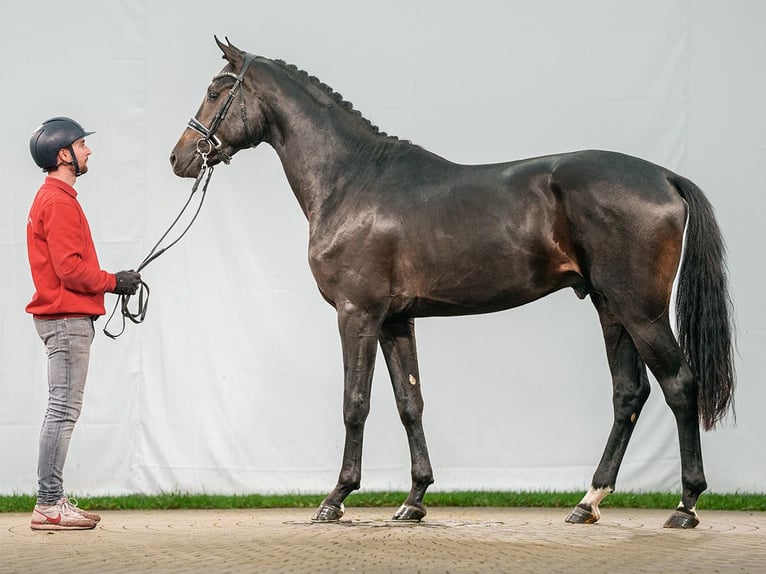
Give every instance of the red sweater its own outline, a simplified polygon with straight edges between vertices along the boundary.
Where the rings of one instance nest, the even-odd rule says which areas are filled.
[[[32,277],[36,290],[25,310],[36,318],[47,319],[101,315],[105,314],[104,293],[115,289],[116,281],[114,274],[101,270],[86,217],[77,199],[77,192],[67,183],[52,177],[46,177],[45,182],[38,191],[29,213],[27,229],[27,248]]]

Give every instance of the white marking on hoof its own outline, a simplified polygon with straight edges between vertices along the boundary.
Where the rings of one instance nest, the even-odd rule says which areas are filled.
[[[605,497],[613,492],[612,488],[607,487],[598,489],[591,487],[581,501],[581,503],[590,505],[594,508],[598,506]]]
[[[597,489],[591,486],[588,492],[584,496],[578,505],[583,505],[589,508],[591,513],[595,518],[594,522],[600,520],[600,511],[598,507],[601,501],[608,495],[613,492],[613,489],[606,487]]]

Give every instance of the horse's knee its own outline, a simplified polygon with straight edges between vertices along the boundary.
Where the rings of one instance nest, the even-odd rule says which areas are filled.
[[[344,417],[344,422],[347,428],[358,428],[363,427],[370,412],[370,403],[369,398],[358,395],[344,398],[344,407],[343,411]]]
[[[421,423],[422,419],[423,407],[422,401],[410,401],[399,405],[398,410],[401,423],[407,428],[411,427],[412,425]]]

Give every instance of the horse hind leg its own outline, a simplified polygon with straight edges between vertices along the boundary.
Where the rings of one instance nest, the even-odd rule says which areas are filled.
[[[381,329],[380,344],[388,367],[400,418],[406,432],[410,449],[412,486],[409,495],[393,516],[393,520],[402,521],[419,521],[427,514],[423,499],[427,489],[433,482],[433,474],[422,424],[423,402],[418,368],[413,319],[394,319],[384,322]]]
[[[649,395],[650,389],[644,362],[626,329],[597,294],[593,294],[592,298],[599,315],[605,342],[607,356],[613,382],[613,410],[614,418],[612,428],[600,462],[593,476],[590,489],[567,517],[565,522],[583,524],[596,523],[600,519],[599,503],[609,494],[614,491],[618,472],[639,415]]]
[[[699,524],[696,508],[697,499],[708,486],[704,475],[699,424],[697,382],[667,321],[648,323],[631,331],[638,348],[647,365],[658,380],[666,401],[672,411],[676,421],[679,442],[681,465],[682,497],[678,506],[663,526],[670,528],[693,528]]]

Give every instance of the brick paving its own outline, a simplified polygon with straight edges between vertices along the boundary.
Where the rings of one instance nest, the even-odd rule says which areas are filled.
[[[766,573],[766,512],[701,511],[701,524],[694,530],[681,531],[661,528],[670,511],[603,508],[601,521],[595,525],[565,524],[566,509],[483,508],[432,508],[421,524],[401,524],[388,521],[395,509],[349,507],[343,521],[335,524],[310,524],[312,509],[127,511],[105,511],[100,525],[93,531],[61,532],[33,532],[29,527],[30,513],[0,513],[0,573],[54,572],[103,573],[193,573],[197,572],[320,573],[547,573],[558,572]]]

